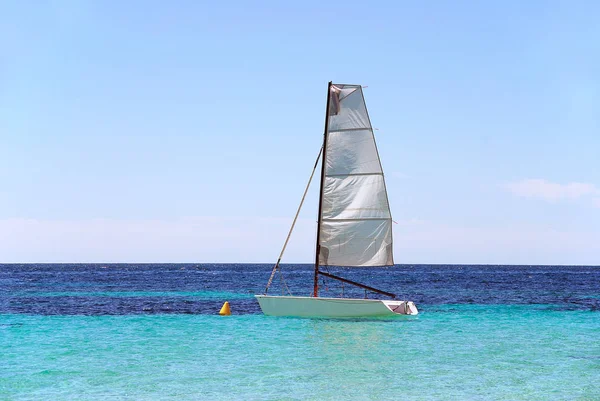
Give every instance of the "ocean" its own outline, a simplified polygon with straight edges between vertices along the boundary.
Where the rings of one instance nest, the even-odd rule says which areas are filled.
[[[0,264],[0,400],[570,400],[600,400],[600,266],[399,265],[378,269],[330,269],[332,273],[398,294],[400,298],[416,302],[420,315],[386,320],[280,318],[263,316],[253,295],[263,292],[272,264]],[[284,281],[277,277],[269,294],[280,294],[285,285],[296,295],[308,295],[312,287],[312,265],[283,265]],[[364,291],[329,280],[321,283],[322,296],[348,295],[365,297]],[[224,301],[230,301],[232,316],[217,315]]]

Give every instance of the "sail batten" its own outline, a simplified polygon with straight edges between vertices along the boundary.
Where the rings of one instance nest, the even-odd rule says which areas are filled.
[[[322,188],[322,206],[320,211],[319,252],[319,264],[341,266],[380,266],[393,265],[391,216],[383,174],[373,132],[360,85],[331,85],[329,94],[324,167]]]
[[[344,132],[355,131],[364,130],[366,129],[362,127],[360,128],[353,128],[339,129],[329,130],[329,133],[340,132]]]
[[[339,177],[358,176],[369,176],[378,175],[380,176],[384,174],[382,173],[348,173],[346,174],[335,174],[325,176],[327,177]]]
[[[331,218],[327,219],[328,218],[322,220],[325,221],[340,221],[338,222],[345,221],[362,221],[381,220],[390,220],[386,218],[362,218],[342,219],[335,219]]]

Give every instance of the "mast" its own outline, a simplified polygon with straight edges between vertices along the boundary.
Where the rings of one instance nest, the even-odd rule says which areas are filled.
[[[317,227],[316,249],[314,273],[314,278],[313,297],[318,297],[318,284],[319,266],[320,244],[320,237],[322,218],[322,210],[323,196],[325,177],[325,169],[327,150],[327,136],[329,116],[330,100],[330,93],[332,84],[331,80],[328,84],[325,121],[323,147],[323,152],[319,198],[318,218]]]

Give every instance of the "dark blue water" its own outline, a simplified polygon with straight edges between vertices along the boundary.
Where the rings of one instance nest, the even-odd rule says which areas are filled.
[[[229,300],[235,314],[253,314],[261,312],[252,295],[263,293],[272,265],[262,264],[7,264],[0,264],[0,314],[86,315],[163,314],[215,314],[225,300]],[[549,309],[598,311],[600,307],[600,266],[579,266],[397,265],[389,268],[330,268],[330,272],[378,288],[398,294],[399,298],[415,301],[422,312],[439,309],[439,305],[458,304],[532,304]],[[312,265],[283,265],[285,283],[294,295],[309,295],[312,290]],[[365,297],[363,290],[329,279],[321,282],[321,296],[340,296]],[[277,275],[269,294],[281,294],[282,280]]]

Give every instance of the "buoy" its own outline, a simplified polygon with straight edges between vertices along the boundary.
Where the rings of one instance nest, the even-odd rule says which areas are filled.
[[[223,305],[219,313],[221,316],[231,315],[231,313],[230,306],[228,301],[226,301]]]

